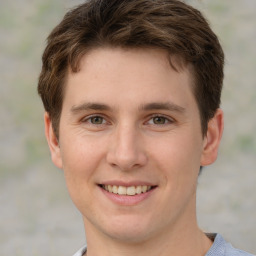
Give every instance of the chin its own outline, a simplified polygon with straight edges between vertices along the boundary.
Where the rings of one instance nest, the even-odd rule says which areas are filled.
[[[106,234],[114,240],[119,240],[117,241],[122,242],[128,244],[136,244],[141,243],[147,240],[148,238],[148,231],[141,230],[129,229],[131,230],[124,229],[120,230],[112,230]]]
[[[142,218],[137,219],[131,218],[121,218],[123,219],[115,220],[113,221],[108,223],[107,227],[105,227],[105,230],[101,230],[109,237],[110,237],[115,240],[121,241],[125,243],[140,243],[146,241],[150,236],[152,232],[150,232],[150,226],[152,229],[152,226],[149,221],[145,221],[147,220]]]

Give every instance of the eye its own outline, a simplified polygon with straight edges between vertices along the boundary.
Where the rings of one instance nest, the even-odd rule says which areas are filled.
[[[153,125],[163,125],[173,123],[173,120],[170,118],[164,117],[166,116],[157,115],[150,118],[152,119],[149,119],[148,124]]]
[[[98,125],[99,124],[103,124],[105,120],[104,119],[103,117],[99,116],[94,116],[89,118],[90,123]]]
[[[153,116],[152,120],[154,124],[165,124],[167,121],[168,120],[164,117],[158,116],[154,117]]]
[[[88,123],[94,125],[101,125],[106,123],[106,120],[101,116],[90,116],[82,120],[83,122]]]

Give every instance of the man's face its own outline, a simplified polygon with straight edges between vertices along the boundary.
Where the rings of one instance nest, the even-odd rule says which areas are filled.
[[[192,92],[191,77],[188,69],[178,72],[174,71],[169,64],[167,55],[164,51],[148,49],[142,50],[127,50],[115,48],[101,48],[90,52],[81,60],[81,70],[77,73],[68,73],[65,94],[60,122],[59,147],[56,141],[56,148],[52,149],[53,161],[58,167],[63,168],[68,189],[72,199],[82,214],[87,232],[92,232],[113,238],[128,241],[142,241],[151,237],[158,236],[176,229],[195,224],[195,197],[198,172],[200,167],[206,160],[205,151],[207,139],[202,137],[199,112]]]

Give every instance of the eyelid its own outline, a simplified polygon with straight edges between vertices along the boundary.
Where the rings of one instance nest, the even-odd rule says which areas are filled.
[[[91,114],[85,117],[81,118],[80,122],[84,123],[88,123],[92,125],[96,125],[97,124],[93,124],[90,122],[88,122],[90,119],[95,117],[99,117],[103,119],[104,123],[100,124],[97,125],[102,125],[103,125],[107,123],[108,123],[107,119],[103,114],[99,114],[95,113],[96,114]]]
[[[167,116],[163,114],[151,114],[147,119],[146,123],[147,123],[152,119],[156,117],[158,117],[166,119],[166,120],[169,122],[161,125],[164,125],[171,124],[175,122],[175,119],[169,116]],[[159,125],[159,126],[162,124],[151,124],[154,125]]]
[[[83,123],[89,123],[90,125],[94,125],[98,126],[103,125],[110,123],[110,122],[106,116],[104,114],[100,113],[93,113],[95,114],[91,114],[80,119],[80,122]],[[146,118],[146,122],[144,123],[147,123],[154,118],[157,117],[163,118],[167,120],[167,123],[161,125],[164,125],[171,124],[175,122],[175,119],[171,117],[164,114],[154,113],[156,114],[151,114]],[[94,124],[90,122],[88,122],[91,118],[95,118],[93,117],[99,117],[103,119],[103,123],[101,124]],[[156,124],[151,124],[154,125],[158,125]],[[162,124],[158,124],[159,126]]]

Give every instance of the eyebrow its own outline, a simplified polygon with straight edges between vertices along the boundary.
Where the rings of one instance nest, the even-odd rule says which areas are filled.
[[[84,103],[79,105],[75,105],[71,107],[71,112],[73,113],[77,113],[82,111],[91,110],[96,110],[103,111],[110,110],[110,107],[104,104],[98,103],[93,103],[87,102],[89,103]]]
[[[160,110],[165,110],[177,112],[181,113],[185,112],[185,108],[173,103],[169,102],[152,102],[154,103],[142,104],[139,108],[139,110],[143,111]],[[92,110],[103,111],[107,111],[111,110],[111,107],[105,104],[97,103],[93,103],[88,102],[78,105],[73,105],[71,108],[71,112],[74,113],[78,113],[82,111]]]
[[[173,103],[169,102],[154,102],[156,103],[151,103],[143,105],[141,105],[139,109],[146,111],[157,110],[165,110],[177,112],[181,113],[185,112],[185,108]]]

